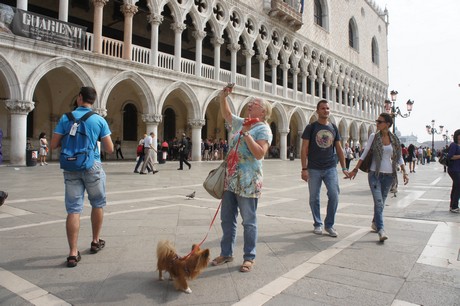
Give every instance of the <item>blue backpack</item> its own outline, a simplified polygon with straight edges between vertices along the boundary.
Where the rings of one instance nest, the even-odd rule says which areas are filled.
[[[94,156],[97,148],[96,144],[93,148],[87,133],[86,124],[85,122],[88,118],[97,113],[90,111],[77,120],[75,118],[71,112],[64,114],[70,119],[66,128],[66,132],[61,141],[60,168],[66,171],[84,171],[91,168],[94,164],[95,160]]]

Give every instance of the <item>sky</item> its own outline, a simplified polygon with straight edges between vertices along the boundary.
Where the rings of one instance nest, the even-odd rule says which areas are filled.
[[[387,8],[389,13],[388,45],[389,65],[389,91],[394,90],[398,91],[396,106],[406,113],[406,103],[408,99],[415,101],[410,117],[404,119],[398,116],[396,120],[396,126],[402,136],[413,135],[418,136],[418,142],[431,141],[433,137],[426,132],[426,125],[430,125],[433,118],[438,131],[440,124],[444,126],[443,135],[447,129],[450,136],[456,129],[460,129],[460,0],[374,0],[382,9]],[[442,135],[435,135],[435,141],[443,140]]]

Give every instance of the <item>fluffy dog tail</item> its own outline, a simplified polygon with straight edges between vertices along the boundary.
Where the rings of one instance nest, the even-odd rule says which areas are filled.
[[[176,251],[174,246],[172,245],[170,241],[164,240],[163,241],[159,241],[157,245],[157,258],[160,259],[165,259],[167,258],[172,259],[176,255]]]

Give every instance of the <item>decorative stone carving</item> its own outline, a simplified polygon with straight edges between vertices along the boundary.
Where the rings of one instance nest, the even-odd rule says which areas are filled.
[[[94,6],[97,7],[102,7],[106,5],[109,0],[92,0]]]
[[[233,43],[232,44],[228,44],[227,47],[228,50],[232,52],[236,52],[240,50],[241,46],[239,44]]]
[[[219,37],[215,37],[211,39],[211,42],[214,47],[218,47],[224,43],[226,41],[222,38]]]
[[[19,114],[26,115],[30,112],[35,108],[35,103],[31,101],[17,100],[6,100],[5,103],[7,110],[12,114]]]
[[[204,31],[198,30],[200,31],[194,31],[192,34],[193,37],[197,40],[201,40],[205,38],[206,36],[206,32]]]
[[[243,50],[242,53],[245,57],[250,57],[254,56],[255,52],[254,50]]]
[[[181,33],[182,32],[186,29],[186,25],[183,23],[173,23],[170,28],[177,34],[177,33]]]
[[[149,14],[147,18],[147,21],[152,24],[157,24],[157,25],[161,24],[163,20],[163,16],[159,14]]]
[[[142,120],[146,123],[157,124],[161,122],[163,117],[161,114],[142,114]]]
[[[131,16],[131,17],[137,13],[138,11],[138,7],[135,5],[126,3],[121,6],[120,11],[126,16]]]
[[[100,116],[105,117],[107,116],[107,109],[103,108],[97,108],[92,110],[100,115]]]
[[[268,58],[268,56],[264,54],[261,54],[255,57],[260,61],[258,62],[265,62]]]
[[[206,123],[207,122],[203,119],[188,119],[188,125],[189,125],[193,128],[199,128],[203,127]]]

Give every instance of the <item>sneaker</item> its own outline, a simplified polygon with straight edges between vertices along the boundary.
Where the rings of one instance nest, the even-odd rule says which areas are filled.
[[[377,228],[374,222],[372,222],[371,227],[371,228],[373,232],[377,232]]]
[[[379,241],[382,242],[388,239],[388,237],[383,229],[381,229],[378,233],[379,237]]]
[[[452,208],[451,207],[450,212],[455,213],[460,213],[460,208],[456,208],[454,209]]]
[[[325,230],[329,235],[329,236],[333,237],[337,237],[338,235],[337,231],[333,228],[332,227],[330,228],[326,228]]]
[[[105,241],[101,239],[99,239],[99,241],[97,243],[91,242],[90,253],[94,254],[98,253],[101,249],[105,247]]]
[[[45,164],[41,163],[40,162],[40,166],[43,166]]]
[[[48,165],[48,163],[46,162],[44,162],[44,165]]]
[[[313,232],[313,233],[318,235],[322,235],[322,227],[320,226],[315,226]]]

